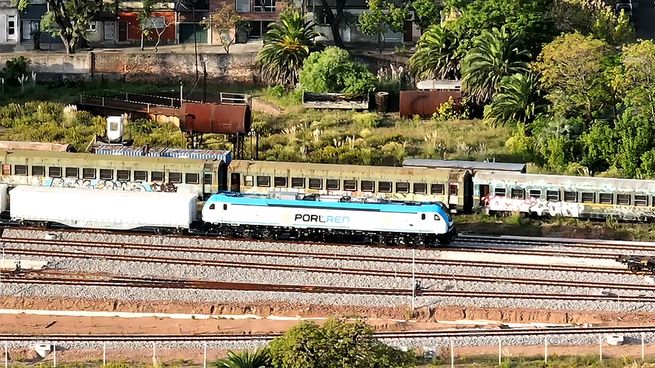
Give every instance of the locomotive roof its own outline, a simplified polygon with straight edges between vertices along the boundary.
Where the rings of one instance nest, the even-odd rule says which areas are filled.
[[[443,206],[433,203],[399,203],[395,202],[391,203],[333,202],[325,202],[309,200],[281,199],[250,195],[238,195],[231,193],[220,193],[212,195],[207,201],[206,204],[217,203],[227,203],[252,206],[268,206],[298,208],[321,208],[386,212],[409,213],[438,212],[444,212]]]
[[[168,165],[204,166],[206,161],[202,160],[174,158],[146,157],[119,156],[109,155],[99,155],[88,153],[49,152],[41,151],[22,151],[6,150],[0,152],[0,158],[5,157],[9,160],[31,159],[36,160],[61,160],[65,162],[74,162],[78,161],[102,163],[109,165],[117,166],[123,164],[132,164],[136,163],[146,165],[154,165],[160,167],[164,167]]]
[[[403,160],[403,166],[408,167],[444,168],[456,168],[473,170],[478,171],[487,171],[491,170],[500,171],[507,171],[525,173],[526,171],[526,164],[518,163],[507,163],[493,162],[471,161],[447,160],[425,159],[410,158]]]
[[[480,172],[475,175],[474,180],[474,184],[500,184],[510,186],[516,186],[532,188],[555,188],[574,189],[615,192],[630,192],[655,193],[655,180],[628,179],[597,177],[556,175],[534,174],[524,174],[509,172],[495,172]]]

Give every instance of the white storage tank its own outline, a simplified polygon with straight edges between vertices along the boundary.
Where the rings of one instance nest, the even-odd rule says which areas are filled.
[[[90,189],[41,187],[37,186],[20,186],[10,190],[10,218],[15,221],[50,222],[78,228],[90,228],[124,230],[144,228],[179,228],[188,229],[197,216],[197,195],[190,193],[143,192],[114,191]]]
[[[124,127],[127,122],[127,116],[128,115],[124,114],[120,116],[109,116],[107,119],[107,127],[106,131],[107,135],[107,138],[110,143],[120,142],[124,134]]]

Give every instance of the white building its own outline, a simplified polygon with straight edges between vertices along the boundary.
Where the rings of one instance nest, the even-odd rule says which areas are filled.
[[[13,6],[11,4],[10,0],[0,0],[0,44],[17,44],[20,38],[19,15],[17,9]]]

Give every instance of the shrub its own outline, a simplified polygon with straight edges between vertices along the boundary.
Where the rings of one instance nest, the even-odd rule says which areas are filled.
[[[300,73],[300,83],[303,89],[311,92],[322,93],[342,93],[354,95],[359,95],[366,94],[374,88],[376,81],[375,76],[368,70],[364,64],[353,61],[347,51],[336,47],[329,47],[321,52],[315,52],[310,55],[305,62],[303,68]]]
[[[382,118],[376,113],[355,113],[352,117],[353,122],[355,123],[358,128],[373,128],[377,127]]]
[[[18,85],[18,78],[23,75],[27,76],[29,75],[28,70],[29,64],[32,62],[24,56],[19,56],[10,59],[6,61],[6,64],[2,71],[2,77],[5,78],[5,83],[13,85]]]

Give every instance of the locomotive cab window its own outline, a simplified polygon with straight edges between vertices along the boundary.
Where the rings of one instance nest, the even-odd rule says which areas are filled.
[[[506,188],[494,188],[494,195],[497,196],[506,196]]]
[[[287,177],[276,177],[278,176],[274,177],[274,187],[278,188],[283,187],[287,187],[288,185],[287,181]]]
[[[541,197],[542,191],[537,189],[532,189],[530,190],[529,191],[529,195],[531,198],[535,198],[537,199]]]
[[[147,172],[145,171],[136,171],[135,169],[134,174],[134,180],[137,181],[146,181],[147,179]]]
[[[521,188],[512,188],[511,191],[511,198],[516,199],[524,199],[525,197],[525,190]]]
[[[27,175],[27,165],[15,165],[14,168],[14,175],[18,175],[25,176]]]
[[[648,206],[648,196],[644,195],[635,195],[634,201],[634,205],[637,206]]]
[[[564,201],[567,202],[577,202],[578,198],[577,192],[564,191]]]
[[[95,179],[96,177],[96,169],[90,168],[83,168],[82,172],[83,176],[83,179]]]
[[[62,175],[62,168],[60,167],[49,167],[49,168],[48,172],[50,177],[60,178]]]
[[[292,177],[291,181],[292,187],[293,188],[304,189],[305,187],[305,179],[300,177]]]
[[[129,170],[117,170],[117,180],[122,181],[130,181],[131,173]]]
[[[375,186],[375,181],[363,180],[361,182],[361,191],[364,192],[374,192]]]
[[[620,205],[631,205],[631,195],[629,194],[618,194],[617,197],[617,204]]]
[[[341,189],[340,184],[340,180],[338,179],[327,179],[326,182],[326,189],[329,190],[339,190]]]
[[[164,172],[158,171],[152,171],[151,174],[151,181],[156,181],[163,182],[164,180]]]
[[[196,173],[186,173],[185,176],[185,183],[190,184],[200,184],[200,174]]]
[[[343,181],[344,185],[344,190],[349,191],[356,191],[357,189],[357,180],[345,180]]]
[[[410,189],[409,183],[407,182],[396,182],[396,193],[409,193]]]
[[[427,192],[427,183],[414,183],[413,186],[413,193],[418,194],[426,194]]]
[[[43,166],[32,166],[32,176],[45,176],[45,167]]]
[[[391,193],[392,191],[392,184],[391,182],[381,181],[382,182],[378,182],[378,192],[381,193]]]
[[[314,178],[309,178],[308,183],[309,189],[321,190],[322,189],[322,183],[323,185],[322,179]]]
[[[426,215],[425,214],[421,214],[421,219],[424,220],[426,219]]]
[[[78,178],[79,176],[79,169],[77,168],[72,167],[68,167],[66,168],[65,169],[65,177],[70,178]]]
[[[602,204],[613,204],[613,194],[609,193],[600,193],[599,196],[599,203]]]
[[[445,190],[445,186],[442,184],[431,184],[431,190],[430,188],[431,194],[444,194]]]
[[[169,175],[169,182],[177,184],[182,183],[182,173],[178,172],[170,172]]]
[[[547,194],[546,192],[548,202],[549,201],[559,201],[560,199],[560,195],[559,191],[547,190]]]
[[[215,208],[215,204],[211,203],[213,204],[210,204],[209,208],[210,210],[214,210]]]
[[[581,195],[581,203],[594,203],[595,201],[595,193],[589,192],[582,192]]]
[[[247,186],[251,187],[254,186],[254,177],[251,175],[245,175],[244,178],[244,185]]]
[[[99,176],[101,180],[113,180],[113,170],[109,169],[100,169],[100,171]]]

